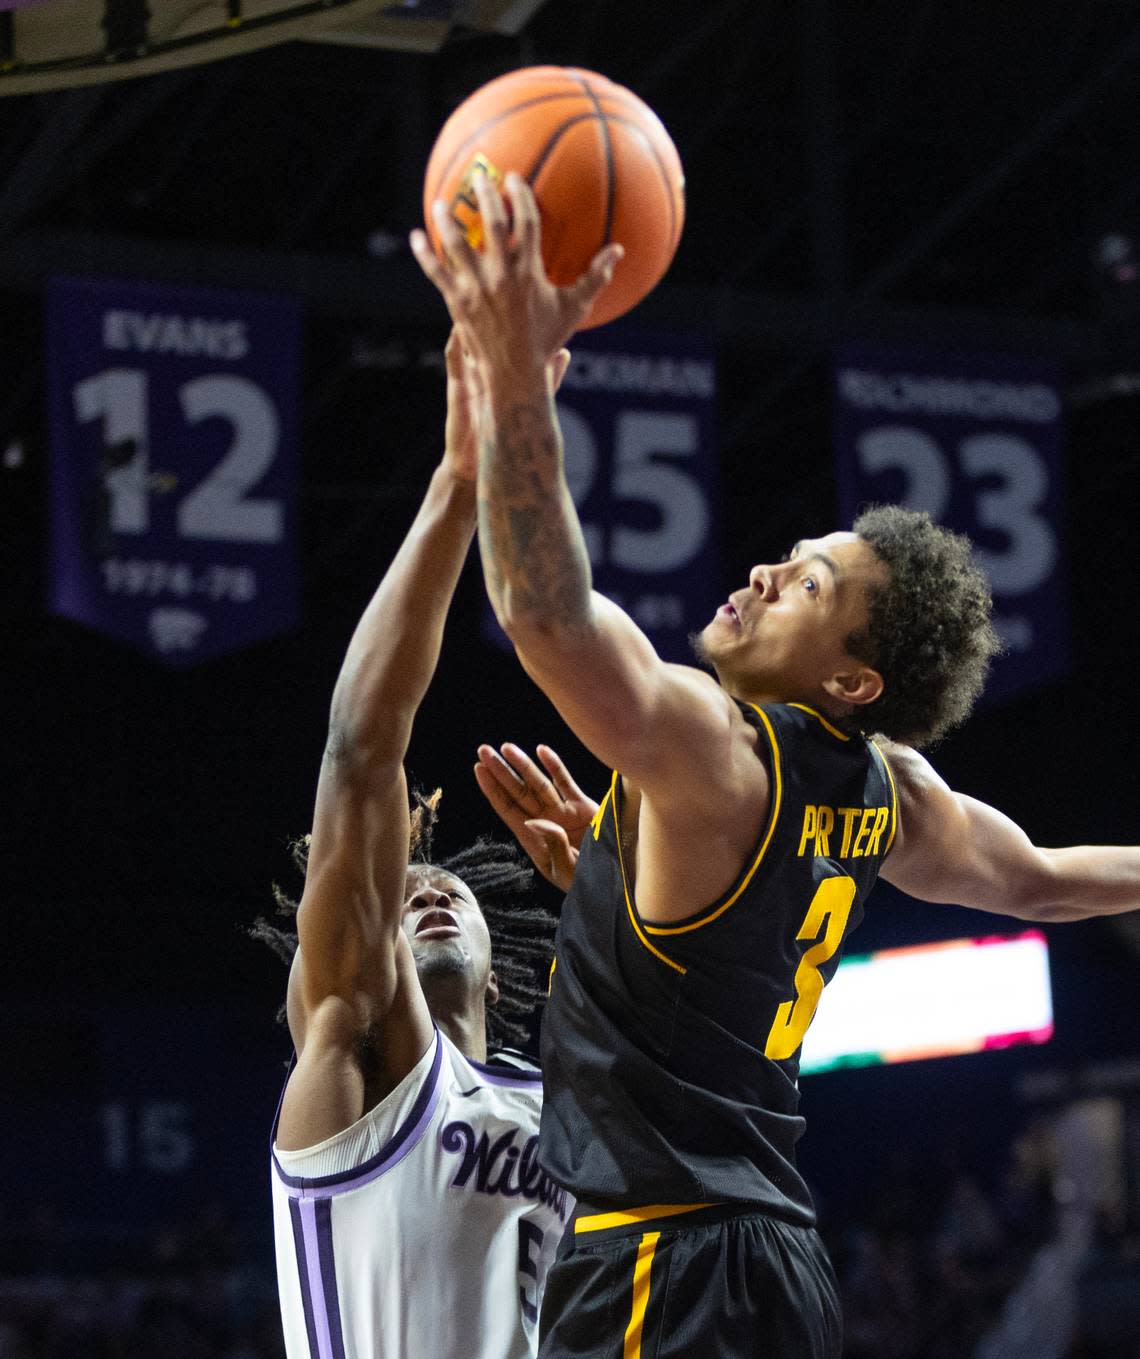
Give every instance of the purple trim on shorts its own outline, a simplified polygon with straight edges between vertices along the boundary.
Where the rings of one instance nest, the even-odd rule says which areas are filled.
[[[330,1359],[346,1359],[340,1315],[331,1219],[332,1201],[326,1198],[314,1202],[316,1233],[323,1290],[324,1310],[327,1320],[331,1348]]]
[[[381,1150],[358,1167],[320,1177],[291,1176],[285,1172],[274,1154],[272,1159],[275,1173],[281,1181],[303,1199],[328,1197],[355,1189],[369,1182],[393,1167],[413,1149],[425,1130],[438,1104],[442,1086],[441,1076],[443,1039],[437,1030],[435,1036],[436,1050],[430,1070],[424,1080],[415,1103],[401,1126]]]
[[[289,1206],[302,1300],[304,1318],[309,1348],[310,1359],[321,1359],[318,1343],[311,1291],[304,1231],[301,1214],[301,1200],[289,1199]]]
[[[468,1064],[481,1074],[490,1085],[530,1088],[541,1085],[543,1077],[541,1071],[534,1071],[503,1065],[495,1065],[482,1063],[466,1057]]]

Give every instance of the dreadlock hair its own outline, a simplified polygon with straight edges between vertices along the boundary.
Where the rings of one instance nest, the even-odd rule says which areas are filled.
[[[489,1049],[525,1044],[530,1036],[527,1020],[544,1001],[543,975],[552,957],[557,916],[529,899],[534,883],[534,872],[514,846],[485,836],[451,856],[438,860],[432,858],[433,842],[442,790],[438,788],[428,795],[413,791],[415,805],[411,813],[410,864],[433,866],[463,881],[478,902],[488,927],[491,943],[491,964],[499,984],[498,1004],[487,1004],[485,1014]],[[249,930],[250,937],[265,944],[288,965],[299,945],[295,929],[283,928],[260,916]],[[294,919],[299,905],[274,882],[272,890],[278,916]],[[305,835],[289,846],[294,864],[302,875],[306,872],[311,836]],[[280,1008],[277,1018],[284,1019],[284,1006]]]
[[[868,622],[863,630],[846,639],[847,650],[880,670],[884,681],[883,695],[853,714],[861,730],[918,747],[931,744],[967,717],[982,690],[992,657],[1002,649],[992,623],[992,598],[986,578],[973,561],[969,539],[932,523],[929,515],[892,505],[872,506],[857,518],[852,530],[867,542],[887,570],[887,580],[868,591]]]

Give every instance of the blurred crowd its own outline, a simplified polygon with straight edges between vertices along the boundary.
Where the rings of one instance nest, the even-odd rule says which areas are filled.
[[[821,1222],[840,1280],[846,1328],[845,1359],[967,1359],[977,1353],[1034,1260],[1055,1236],[1066,1198],[1063,1168],[1050,1121],[1038,1118],[987,1168],[966,1167],[949,1154],[925,1160],[898,1158],[841,1212],[822,1203]],[[146,1242],[91,1238],[43,1208],[0,1216],[0,1359],[258,1359],[283,1359],[269,1242],[260,1229],[241,1230],[219,1204],[160,1227]],[[1075,1326],[1062,1359],[1140,1359],[1140,1236],[1130,1235],[1125,1218],[1101,1220],[1079,1269]]]
[[[250,1242],[221,1205],[213,1204],[179,1221],[164,1222],[149,1238],[119,1237],[69,1227],[61,1216],[42,1207],[0,1219],[0,1359],[212,1359],[284,1359],[269,1242]]]
[[[1073,1225],[1072,1189],[1051,1118],[1035,1118],[990,1167],[960,1165],[952,1152],[924,1162],[899,1159],[863,1194],[858,1211],[844,1221],[822,1220],[840,1283],[845,1325],[845,1359],[963,1359],[1032,1354],[1038,1359],[1140,1359],[1140,1238],[1122,1204],[1095,1214],[1087,1243],[1079,1245],[1071,1280],[1060,1262],[1064,1249],[1056,1244]],[[1052,1268],[1054,1277],[1045,1285],[1071,1294],[1072,1306],[1062,1309],[1069,1335],[1052,1333],[1052,1351],[1038,1349],[1032,1324],[1018,1326],[1012,1302],[1023,1289],[1022,1309],[1038,1307],[1032,1288]]]
[[[973,1169],[954,1164],[953,1155],[920,1165],[899,1159],[869,1189],[854,1220],[824,1225],[843,1294],[847,1359],[961,1359],[972,1354],[1036,1251],[1052,1234],[1056,1205],[1056,1157],[1048,1124],[1035,1122],[1017,1141],[995,1184]]]

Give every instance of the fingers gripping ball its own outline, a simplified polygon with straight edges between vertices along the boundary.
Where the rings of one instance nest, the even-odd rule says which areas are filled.
[[[543,260],[550,281],[564,287],[578,280],[601,247],[615,241],[625,247],[625,258],[596,300],[582,327],[598,326],[628,311],[661,280],[675,254],[684,222],[684,179],[679,155],[664,125],[645,103],[628,90],[593,72],[574,68],[531,67],[500,77],[473,93],[445,122],[428,161],[424,191],[425,220],[432,247],[439,254],[440,242],[431,214],[431,203],[441,198],[473,247],[482,246],[482,225],[474,191],[474,176],[481,170],[497,185],[511,169],[523,176],[534,190],[540,210]]]

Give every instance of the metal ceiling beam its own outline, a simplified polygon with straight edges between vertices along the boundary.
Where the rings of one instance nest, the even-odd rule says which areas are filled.
[[[106,11],[91,0],[57,0],[51,5],[18,11],[14,17],[11,65],[0,72],[0,96],[117,81],[240,54],[305,36],[313,31],[374,14],[379,7],[396,0],[279,0],[274,11],[227,23],[223,6],[187,6],[184,0],[150,0],[146,42],[133,53],[118,53],[115,60],[108,57],[106,32],[101,17]],[[209,22],[200,27],[202,13]],[[209,18],[217,10],[218,22]]]
[[[546,0],[449,0],[431,5],[415,4],[403,10],[307,34],[306,41],[413,51],[437,51],[458,25],[476,31],[515,37]]]
[[[544,0],[347,0],[264,0],[227,6],[216,0],[105,0],[56,0],[52,4],[0,15],[8,38],[0,75],[0,95],[105,83],[225,58],[293,40],[301,40],[419,52],[437,52],[457,27],[514,36]]]

